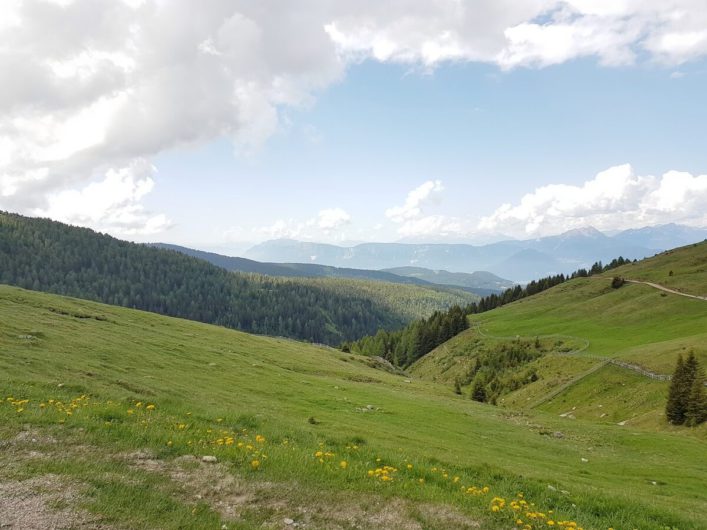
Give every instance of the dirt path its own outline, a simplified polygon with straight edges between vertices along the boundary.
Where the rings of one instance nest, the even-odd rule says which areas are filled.
[[[628,279],[624,279],[628,283],[643,284],[665,292],[699,300],[707,301],[707,296],[692,295],[680,292],[655,283],[644,281]]]

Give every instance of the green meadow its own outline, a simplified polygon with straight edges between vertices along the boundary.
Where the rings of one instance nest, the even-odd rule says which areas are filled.
[[[558,415],[559,402],[526,411],[480,404],[454,394],[449,385],[371,368],[371,359],[284,339],[262,337],[175,318],[2,286],[0,290],[0,483],[20,485],[49,478],[76,494],[53,507],[79,513],[76,525],[127,528],[281,528],[291,520],[310,528],[541,528],[628,529],[703,528],[707,508],[705,439],[685,429],[663,429],[587,421],[583,409],[574,422]],[[653,340],[667,340],[700,324],[697,310],[634,285],[612,292],[599,280],[582,280],[556,289],[565,301],[577,300],[564,311],[553,308],[552,290],[537,297],[546,312],[530,311],[530,299],[482,316],[484,329],[498,333],[587,335],[596,354],[610,355],[609,338],[599,331],[607,321],[601,311],[613,311]],[[648,300],[666,304],[659,317],[668,321],[670,331],[640,327],[640,319],[626,307],[638,295],[637,311]],[[569,313],[578,315],[581,297],[612,299],[583,323],[571,328]],[[610,334],[622,344],[629,343],[617,329]],[[203,456],[214,456],[217,463],[203,463]],[[566,320],[554,327],[550,323],[564,315]]]

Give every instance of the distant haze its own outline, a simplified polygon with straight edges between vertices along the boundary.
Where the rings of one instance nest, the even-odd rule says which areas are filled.
[[[624,231],[610,237],[593,228],[572,230],[560,235],[524,241],[514,240],[477,246],[460,244],[405,244],[367,243],[349,247],[282,239],[270,241],[254,246],[245,253],[246,257],[259,261],[315,263],[334,266],[368,269],[387,269],[410,266],[458,272],[488,271],[504,278],[521,282],[553,274],[572,272],[600,260],[606,262],[621,256],[628,259],[639,259],[653,255],[660,251],[704,240],[707,236],[707,230],[675,225],[664,225]]]

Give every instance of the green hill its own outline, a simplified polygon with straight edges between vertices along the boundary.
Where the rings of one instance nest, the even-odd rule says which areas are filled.
[[[539,407],[549,411],[580,417],[586,408],[601,405],[604,410],[585,415],[599,421],[633,421],[665,429],[663,411],[668,382],[641,376],[641,370],[660,376],[667,376],[672,372],[678,354],[693,350],[703,366],[707,365],[707,302],[664,292],[644,284],[626,283],[618,289],[612,288],[611,281],[614,276],[657,282],[687,293],[700,294],[707,292],[707,242],[667,252],[638,263],[626,265],[600,275],[572,280],[533,296],[485,313],[473,315],[471,328],[447,342],[419,361],[412,370],[415,375],[449,384],[458,379],[470,386],[476,378],[476,358],[504,347],[535,351],[535,337],[542,345],[549,342],[553,345],[519,365],[498,370],[499,403],[507,406]],[[506,379],[517,378],[530,371],[537,374],[537,381],[523,381],[515,388]],[[601,396],[599,381],[612,381],[614,387]],[[492,380],[487,371],[479,376]]]
[[[418,267],[407,266],[385,269],[387,272],[405,277],[417,279],[439,284],[461,286],[471,289],[475,289],[478,294],[487,295],[495,292],[498,293],[514,286],[514,282],[507,280],[489,272],[483,271],[476,271],[472,273],[452,272],[441,270],[434,270]]]
[[[274,276],[320,278],[318,277],[372,280],[393,283],[421,285],[427,287],[441,287],[432,282],[406,275],[400,275],[387,271],[336,267],[312,263],[278,263],[260,262],[240,257],[228,256],[189,248],[173,244],[159,243],[152,243],[153,247],[172,250],[204,260],[231,271],[255,273]],[[494,276],[489,273],[480,273],[484,275]],[[455,286],[462,287],[463,283]]]
[[[456,304],[463,305],[479,298],[475,295],[457,290],[350,280],[341,281],[269,277],[254,274],[232,273],[199,259],[176,252],[123,241],[88,230],[50,221],[0,212],[0,282],[35,290],[67,295],[211,323],[255,333],[291,337],[320,343],[335,344],[373,334],[380,328],[396,329],[415,319]]]
[[[615,274],[638,280],[653,282],[686,293],[702,296],[707,296],[707,241],[705,241],[661,253],[653,257],[628,265],[616,270]]]
[[[681,429],[658,434],[639,428],[574,421],[541,411],[514,412],[454,396],[449,387],[369,368],[370,359],[282,339],[255,336],[210,325],[0,285],[0,489],[0,521],[4,524],[24,506],[33,506],[27,517],[45,517],[58,512],[64,526],[146,528],[281,528],[295,523],[311,528],[511,528],[519,519],[533,528],[568,527],[571,521],[581,528],[699,529],[707,508],[705,442]],[[218,463],[202,462],[202,456],[214,456]]]

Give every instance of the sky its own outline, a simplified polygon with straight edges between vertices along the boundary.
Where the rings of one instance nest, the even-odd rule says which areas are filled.
[[[236,254],[257,242],[281,237],[344,244],[366,241],[483,242],[507,237],[533,238],[591,225],[605,232],[671,222],[707,227],[707,4],[702,0],[522,0],[350,0],[252,1],[230,0],[3,0],[0,10],[0,210],[52,218],[136,241],[162,241]]]

